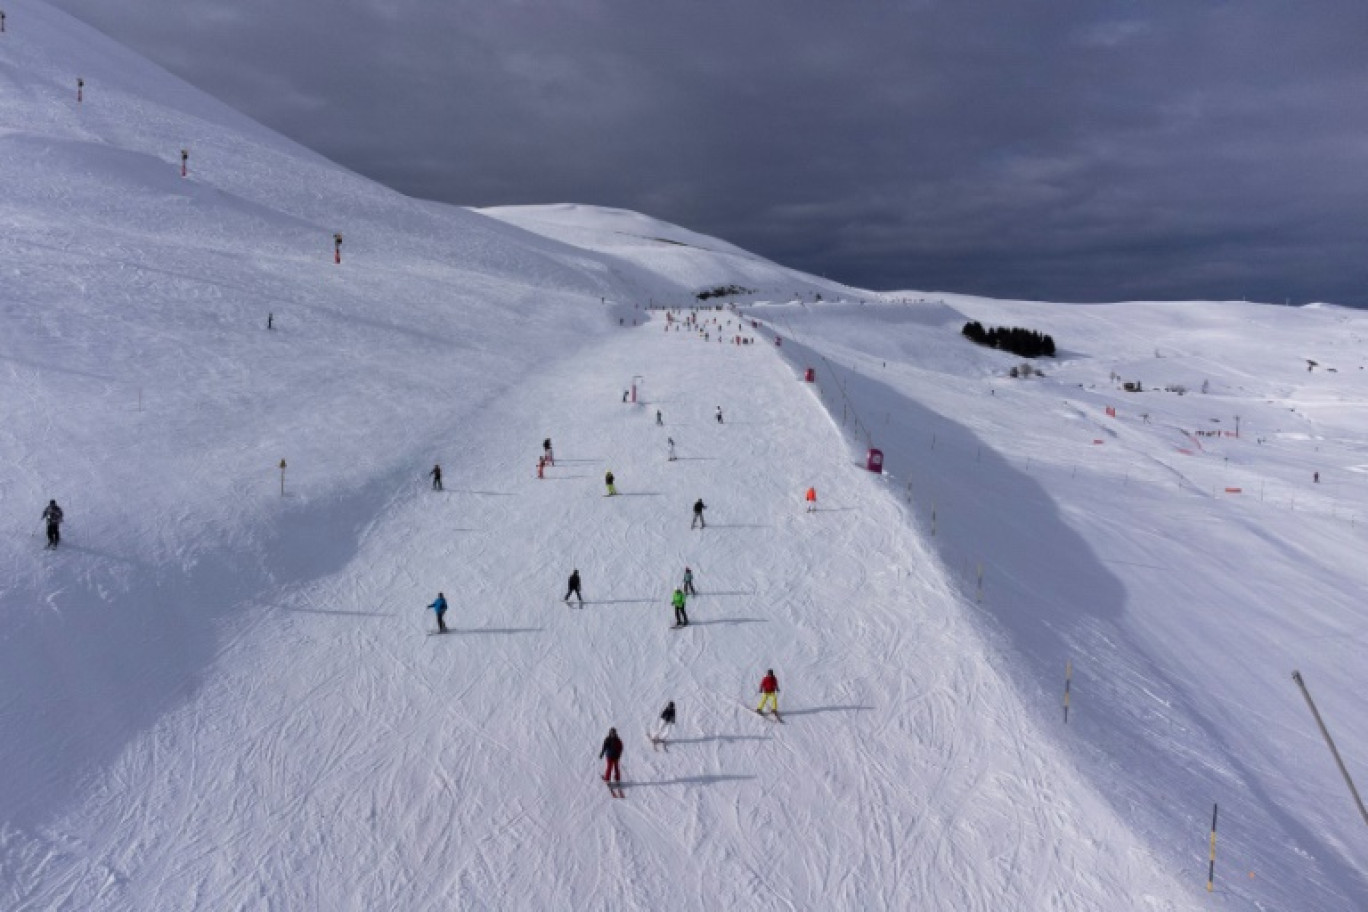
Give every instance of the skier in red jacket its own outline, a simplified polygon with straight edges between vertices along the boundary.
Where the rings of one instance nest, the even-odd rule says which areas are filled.
[[[773,669],[769,669],[760,684],[761,699],[757,707],[757,713],[763,716],[765,712],[765,705],[769,704],[776,720],[782,721],[777,706],[777,694],[780,689]]]

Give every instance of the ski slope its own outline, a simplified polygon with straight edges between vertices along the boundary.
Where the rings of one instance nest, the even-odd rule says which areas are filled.
[[[846,289],[638,214],[571,205],[471,211],[410,200],[346,172],[245,119],[39,2],[11,9],[0,51],[0,407],[0,489],[9,508],[0,538],[0,907],[8,909],[1021,909],[1358,908],[1365,893],[1361,823],[1288,675],[1302,668],[1352,770],[1365,757],[1355,649],[1367,627],[1362,606],[1362,320],[1351,310],[1207,304],[1072,307]],[[1044,378],[1007,380],[1014,359],[959,339],[965,318],[1050,330],[1063,350]],[[684,306],[698,290],[730,283],[753,290],[737,300],[755,345],[733,345],[739,312],[700,310],[708,335],[676,329],[647,304]],[[607,794],[596,753],[610,725],[625,738],[623,799]],[[670,631],[669,597],[686,564],[697,574],[690,628]],[[38,514],[51,496],[68,512],[62,548],[44,553]],[[751,712],[765,669],[779,674],[784,725]],[[653,752],[644,732],[670,698],[681,716],[669,751]],[[1223,813],[1215,897],[1205,895],[1211,803]],[[1155,386],[1183,382],[1192,393],[1120,393],[1113,375]],[[448,636],[428,636],[437,591],[451,601]],[[1244,420],[1240,439],[1194,435],[1235,413]],[[584,610],[560,601],[572,568],[584,577]],[[1059,719],[1065,662],[1074,664],[1070,723]],[[888,475],[862,469],[869,442],[886,450]],[[558,461],[538,480],[534,461],[550,435]],[[689,530],[690,506],[706,501],[708,529]],[[445,470],[442,493],[424,478],[435,462]],[[818,488],[819,512],[803,512],[806,487]],[[602,496],[610,468],[621,496]]]

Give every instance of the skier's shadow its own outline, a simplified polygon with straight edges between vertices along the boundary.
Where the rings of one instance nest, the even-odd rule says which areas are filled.
[[[600,599],[598,600],[585,600],[581,602],[576,601],[576,604],[591,605],[620,604],[654,604],[658,603],[665,604],[665,599]]]
[[[689,777],[682,777],[668,780],[640,781],[621,784],[624,789],[629,788],[665,787],[672,786],[699,786],[714,785],[722,782],[733,781],[745,781],[757,778],[753,775],[714,774]]]
[[[719,742],[726,743],[745,741],[765,741],[769,739],[764,736],[754,735],[729,735],[717,735],[695,738],[670,738],[665,742],[669,745],[700,744]]]
[[[763,623],[769,623],[768,619],[760,618],[745,617],[743,618],[729,618],[706,620],[690,621],[689,626],[732,625]]]
[[[803,709],[783,709],[783,716],[798,716],[831,712],[856,712],[872,710],[874,707],[866,705],[832,705],[834,706],[814,707]]]
[[[546,629],[541,627],[531,628],[469,628],[465,629],[452,627],[448,631],[448,635],[477,635],[481,634],[504,635],[511,635],[542,632]]]

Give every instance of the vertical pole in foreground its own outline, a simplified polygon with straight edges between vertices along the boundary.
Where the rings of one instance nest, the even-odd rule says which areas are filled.
[[[1209,873],[1206,888],[1208,892],[1212,892],[1214,885],[1214,869],[1216,845],[1216,834],[1218,805],[1213,804],[1213,817],[1210,838]]]
[[[1345,781],[1365,823],[1368,823],[1368,813],[1358,792],[1323,721],[1299,672],[1294,670],[1292,677],[1301,690],[1319,728]]]
[[[1063,721],[1067,726],[1070,704],[1071,678],[1072,672],[1072,667],[1071,660],[1066,663],[1066,678],[1063,701]]]
[[[280,488],[281,496],[285,497],[285,481],[286,461],[283,457],[278,465],[281,473],[280,482]]]

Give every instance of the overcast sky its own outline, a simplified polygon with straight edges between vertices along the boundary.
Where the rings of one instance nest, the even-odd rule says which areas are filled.
[[[792,266],[868,288],[941,290],[1063,301],[1198,297],[1368,305],[1368,3],[1363,0],[737,0],[136,0],[52,0],[66,10],[253,117],[350,168],[411,195],[473,206],[573,202],[628,208],[715,235]]]

